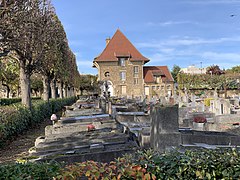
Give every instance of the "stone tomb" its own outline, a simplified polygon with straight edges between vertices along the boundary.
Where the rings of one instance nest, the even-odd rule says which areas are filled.
[[[64,161],[68,163],[79,162],[89,160],[93,160],[103,162],[108,162],[116,158],[121,156],[126,153],[131,153],[135,152],[138,148],[136,141],[133,141],[131,137],[127,134],[123,133],[122,127],[123,126],[119,124],[107,114],[91,115],[95,112],[94,110],[86,114],[86,109],[82,109],[84,116],[68,117],[63,117],[55,124],[51,126],[47,126],[45,129],[45,136],[40,137],[36,139],[35,146],[29,150],[31,156],[38,157],[33,161],[48,161],[53,159],[59,161]],[[89,130],[87,126],[91,124],[95,126],[95,130]],[[72,113],[75,111],[81,111],[81,109],[74,109]]]

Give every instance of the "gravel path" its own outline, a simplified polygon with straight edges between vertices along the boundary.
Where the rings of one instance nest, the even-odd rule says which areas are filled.
[[[40,124],[30,129],[17,137],[12,141],[7,143],[4,147],[0,149],[0,164],[4,164],[13,162],[17,161],[15,160],[17,159],[25,156],[29,154],[28,153],[29,148],[33,147],[36,139],[37,137],[45,135],[44,134],[45,128],[46,126],[51,124],[51,121],[49,120],[45,120]]]

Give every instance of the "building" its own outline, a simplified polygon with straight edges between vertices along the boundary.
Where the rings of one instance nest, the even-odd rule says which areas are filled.
[[[102,53],[94,59],[93,63],[93,67],[98,68],[98,80],[104,82],[102,87],[102,91],[105,91],[107,86],[110,96],[124,97],[133,98],[143,98],[147,95],[149,97],[155,95],[153,92],[157,92],[153,87],[153,86],[161,88],[164,84],[164,89],[168,87],[165,83],[169,84],[172,83],[172,89],[173,87],[173,79],[167,67],[165,66],[143,66],[150,60],[142,55],[126,37],[122,32],[118,29],[112,38],[106,39],[106,46]],[[154,91],[151,90],[154,89]],[[160,88],[159,91],[160,94]]]
[[[143,67],[144,77],[144,83],[145,95],[146,95],[152,98],[156,97],[157,98],[162,97],[160,96],[164,97],[168,96],[169,97],[173,95],[174,87],[174,81],[172,76],[167,66],[145,66]]]
[[[179,71],[186,74],[206,74],[207,69],[205,68],[200,68],[196,67],[193,65],[191,66],[190,66],[186,68],[183,68]]]

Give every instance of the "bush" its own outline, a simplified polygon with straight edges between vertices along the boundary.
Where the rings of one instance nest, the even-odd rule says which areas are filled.
[[[0,101],[0,106],[7,106],[12,104],[21,102],[21,98],[1,98]],[[32,97],[32,100],[39,100],[42,98],[40,97]]]
[[[50,117],[52,113],[56,113],[56,112],[61,110],[63,106],[72,104],[76,101],[75,97],[70,97],[72,98],[58,99],[50,100],[49,103],[42,100],[34,101],[33,106],[31,111],[20,104],[18,104],[10,106],[4,106],[0,108],[0,148],[2,144],[3,145],[6,140],[10,140],[13,137],[21,133],[26,130],[31,126],[36,124],[39,123],[45,119]]]
[[[0,104],[1,106],[5,106],[15,103],[21,102],[21,98],[1,98],[0,100]]]
[[[61,167],[59,164],[55,163],[27,163],[25,164],[16,164],[6,165],[0,166],[0,179],[44,179],[51,179],[55,176],[57,176],[59,171]]]
[[[37,163],[15,164],[4,166],[0,166],[0,179],[70,179],[127,179],[144,179],[148,180],[153,179],[209,179],[240,179],[240,153],[234,148],[232,149],[223,149],[211,150],[201,149],[189,151],[189,150],[183,153],[177,151],[163,154],[159,154],[151,150],[139,151],[135,154],[126,155],[109,163],[104,163],[89,161],[65,166],[54,163]]]

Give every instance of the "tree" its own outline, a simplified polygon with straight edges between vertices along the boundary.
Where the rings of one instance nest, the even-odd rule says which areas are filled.
[[[42,79],[40,74],[36,74],[36,73],[32,75],[31,78],[31,92],[35,94],[36,98],[38,95],[38,93],[41,95],[43,91],[43,86]]]
[[[53,11],[51,4],[48,0],[18,0],[9,5],[5,6],[1,11],[0,22],[0,36],[1,34],[0,42],[7,50],[16,52],[18,56],[20,71],[20,84],[21,88],[22,104],[26,105],[27,107],[31,108],[30,87],[30,77],[33,72],[40,63],[41,65],[42,57],[46,50],[46,44],[48,44],[49,34],[49,29],[51,26],[51,15]]]
[[[227,70],[228,73],[239,74],[240,74],[240,65],[236,66],[235,66],[230,69]]]
[[[218,65],[213,65],[208,67],[207,66],[207,70],[206,74],[215,75],[221,75],[226,73],[224,71],[220,69]]]
[[[10,91],[17,90],[18,90],[19,78],[19,69],[18,65],[17,60],[14,54],[8,55],[9,56],[5,56],[0,58],[1,62],[0,67],[1,68],[0,75],[1,84],[5,87],[6,87],[6,96],[8,99],[10,95]]]
[[[174,65],[171,72],[173,78],[176,83],[177,81],[177,76],[181,69],[178,65]]]
[[[79,81],[80,85],[79,88],[81,92],[81,95],[83,95],[83,91],[85,90],[90,92],[95,93],[99,92],[99,85],[97,81],[97,76],[91,75],[80,75],[80,83]]]

